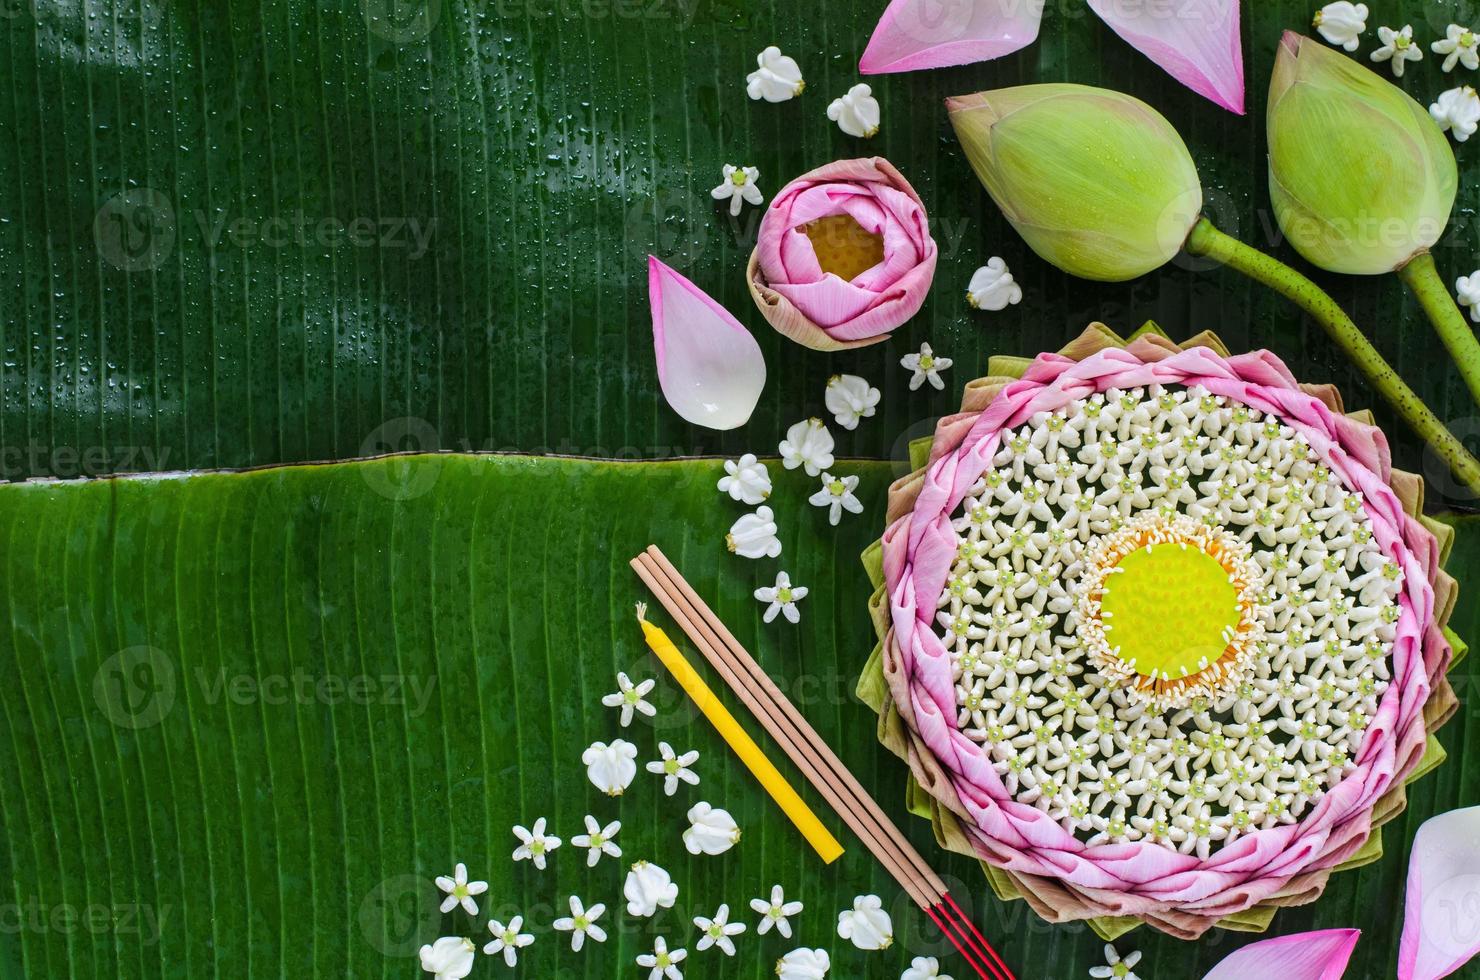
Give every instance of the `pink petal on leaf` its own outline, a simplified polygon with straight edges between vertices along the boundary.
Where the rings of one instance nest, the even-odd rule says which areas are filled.
[[[758,344],[744,326],[720,304],[671,267],[649,255],[649,292],[657,367],[662,391],[670,406],[688,422],[720,430],[736,428],[749,420],[766,381],[766,364]]]
[[[891,0],[874,32],[858,65],[862,74],[891,73],[966,64],[996,58],[1027,46],[1037,37],[1043,8],[1043,0]]]
[[[1442,813],[1425,822],[1415,835],[1410,859],[1405,906],[1405,918],[1398,963],[1398,980],[1434,980],[1451,975],[1480,952],[1480,806]]]
[[[1279,937],[1251,944],[1231,953],[1207,974],[1204,980],[1253,980],[1257,978],[1275,980],[1341,980],[1360,933],[1357,929],[1334,929]]]
[[[1089,5],[1111,29],[1182,83],[1221,106],[1239,114],[1244,114],[1244,73],[1238,0],[1188,0],[1176,3],[1128,3],[1123,0],[1088,0]]]

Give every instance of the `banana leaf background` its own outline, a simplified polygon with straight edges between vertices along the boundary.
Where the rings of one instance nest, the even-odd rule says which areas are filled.
[[[841,863],[824,869],[665,679],[658,722],[628,731],[646,760],[660,738],[702,751],[700,788],[668,801],[645,772],[620,802],[597,794],[577,761],[584,745],[619,733],[599,702],[618,668],[653,677],[630,607],[645,595],[625,562],[649,541],[663,546],[944,873],[1023,979],[1084,977],[1102,945],[1085,926],[1046,926],[1018,903],[996,903],[973,863],[939,853],[904,806],[905,769],[879,747],[852,686],[872,644],[859,551],[879,533],[885,487],[989,355],[1056,349],[1096,318],[1126,332],[1152,318],[1177,338],[1210,327],[1234,347],[1269,346],[1304,379],[1337,382],[1351,408],[1372,407],[1392,439],[1396,464],[1431,478],[1430,507],[1451,512],[1460,532],[1450,567],[1466,595],[1480,579],[1480,534],[1463,497],[1314,326],[1258,286],[1183,259],[1132,284],[1095,285],[1064,277],[1028,252],[973,179],[940,108],[944,96],[1033,81],[1072,80],[1133,91],[1168,115],[1198,159],[1214,222],[1298,265],[1266,207],[1262,93],[1281,29],[1307,30],[1314,3],[1249,1],[1243,7],[1250,114],[1236,118],[1177,86],[1073,0],[1048,3],[1041,40],[1020,54],[966,68],[869,79],[883,106],[883,131],[867,144],[842,135],[823,110],[848,87],[883,0],[838,0],[807,6],[727,0],[366,0],[337,2],[0,1],[0,477],[70,480],[0,486],[0,668],[0,977],[415,976],[415,947],[446,934],[487,938],[480,919],[438,915],[430,879],[462,860],[491,884],[485,914],[525,913],[538,937],[515,976],[628,977],[655,934],[692,940],[688,918],[728,901],[737,914],[778,881],[806,902],[796,942],[834,951],[836,976],[895,977],[911,955],[937,955],[958,980],[966,973],[853,839]],[[801,351],[772,333],[751,306],[742,278],[759,215],[731,218],[707,197],[724,162],[758,165],[766,192],[831,158],[886,155],[911,179],[930,210],[942,256],[932,298],[889,344],[830,356]],[[762,626],[750,592],[781,565],[726,556],[720,538],[740,509],[713,491],[717,461],[667,459],[770,450],[793,420],[819,413],[828,375],[861,373],[884,391],[879,415],[838,439],[869,509],[837,530],[801,501],[811,482],[791,473],[777,483],[787,570],[811,588],[800,627]],[[650,251],[679,268],[752,327],[770,363],[769,386],[751,423],[724,435],[687,426],[664,406],[653,367],[644,269]],[[1348,978],[1393,975],[1408,841],[1424,817],[1480,800],[1473,657],[1452,676],[1462,709],[1439,736],[1451,761],[1410,789],[1409,811],[1385,828],[1382,860],[1338,876],[1318,904],[1278,914],[1269,934],[1351,925],[1365,930]],[[1462,437],[1480,433],[1474,404],[1397,280],[1318,276],[1420,394]],[[589,870],[568,843],[545,873],[508,862],[512,826],[544,815],[567,841],[587,813],[624,820],[623,848],[675,872],[680,905],[652,922],[625,917],[616,862]],[[1197,978],[1248,936],[1219,932],[1191,945],[1139,930],[1117,944],[1144,950],[1143,978]],[[1435,258],[1448,281],[1477,266],[1477,146],[1458,145],[1462,196]],[[728,856],[690,860],[677,840],[686,804],[702,798],[732,810],[747,836]],[[836,912],[873,890],[896,912],[897,947],[867,958],[835,938]],[[743,77],[770,42],[800,58],[809,90],[780,107],[746,100]],[[610,941],[575,955],[548,927],[570,893],[609,904]],[[1411,23],[1424,42],[1480,15],[1475,4],[1402,1],[1375,8],[1369,25]],[[996,314],[969,311],[965,281],[991,254],[1004,256],[1024,289],[1023,303]],[[792,944],[750,933],[735,960],[691,952],[693,973],[761,978]],[[946,392],[908,392],[898,358],[925,340],[956,360]],[[1424,104],[1453,83],[1431,55],[1402,82]],[[1451,627],[1473,645],[1480,612],[1463,598]],[[438,452],[388,461],[281,467],[404,451]],[[115,472],[160,472],[156,478],[73,482]]]

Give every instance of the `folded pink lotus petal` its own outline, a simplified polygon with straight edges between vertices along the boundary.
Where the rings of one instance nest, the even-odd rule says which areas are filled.
[[[1259,942],[1241,948],[1223,959],[1203,980],[1251,980],[1255,978],[1269,978],[1273,980],[1340,980],[1361,933],[1356,929],[1335,929],[1284,936]]]
[[[766,381],[766,365],[758,343],[737,319],[680,273],[649,255],[649,292],[657,367],[661,388],[670,406],[688,422],[714,429],[732,429],[745,423],[753,411]]]
[[[1088,0],[1089,5],[1117,34],[1189,88],[1235,113],[1244,114],[1244,69],[1240,33],[1238,0],[1188,0],[1174,4],[1156,3],[1127,3],[1122,0]]]
[[[1398,980],[1436,980],[1453,974],[1480,952],[1480,928],[1476,927],[1480,909],[1480,806],[1442,813],[1422,824],[1415,837],[1410,859],[1403,931],[1398,962]]]
[[[858,66],[862,74],[899,72],[966,64],[999,57],[1027,46],[1038,36],[1043,4],[1021,0],[892,0],[872,35]]]

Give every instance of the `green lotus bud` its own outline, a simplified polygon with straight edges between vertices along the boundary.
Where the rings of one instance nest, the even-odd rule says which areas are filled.
[[[1063,270],[1090,280],[1123,281],[1154,271],[1178,253],[1199,216],[1203,197],[1197,171],[1182,139],[1168,121],[1147,104],[1123,93],[1072,84],[1038,84],[991,91],[947,100],[948,114],[972,167],[1004,214],[1038,255]]]
[[[1445,228],[1457,191],[1457,166],[1447,140],[1424,108],[1400,89],[1353,60],[1296,33],[1284,33],[1269,89],[1267,124],[1270,153],[1270,193],[1278,223],[1293,246],[1310,262],[1329,271],[1352,274],[1379,274],[1393,271],[1436,243]]]

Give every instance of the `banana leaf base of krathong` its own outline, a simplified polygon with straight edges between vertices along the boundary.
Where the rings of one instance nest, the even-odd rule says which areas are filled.
[[[1144,924],[1179,938],[1195,939],[1211,928],[1258,933],[1267,929],[1279,908],[1311,903],[1322,895],[1330,875],[1375,862],[1383,855],[1381,827],[1405,810],[1406,786],[1444,762],[1446,754],[1433,734],[1456,711],[1456,697],[1445,675],[1466,653],[1464,645],[1446,626],[1458,589],[1442,568],[1452,543],[1453,529],[1422,514],[1424,486],[1419,476],[1386,468],[1387,482],[1406,514],[1432,536],[1431,582],[1433,593],[1432,627],[1453,652],[1429,658],[1429,694],[1421,712],[1426,743],[1371,808],[1370,828],[1357,828],[1327,866],[1291,876],[1275,890],[1238,909],[1182,908],[1008,868],[1008,855],[994,853],[984,835],[967,833],[971,820],[947,772],[900,709],[898,698],[909,693],[900,676],[903,666],[891,646],[894,625],[886,592],[883,541],[874,543],[861,557],[875,588],[869,607],[879,640],[863,670],[856,693],[879,714],[878,738],[909,766],[906,802],[912,813],[930,820],[939,846],[977,859],[994,894],[1003,901],[1023,899],[1036,914],[1049,922],[1085,921],[1108,942]],[[891,486],[886,526],[912,512],[925,484],[926,468],[960,444],[964,431],[1006,387],[1022,377],[1034,361],[1020,357],[997,356],[989,360],[988,376],[966,384],[961,413],[941,419],[934,436],[911,444],[912,473]],[[1058,353],[1076,363],[1110,348],[1124,348],[1150,361],[1201,346],[1225,358],[1230,352],[1214,334],[1206,332],[1178,345],[1150,322],[1125,340],[1102,324],[1094,324]],[[1367,412],[1346,413],[1332,385],[1298,387],[1332,412],[1367,427],[1373,424]]]

